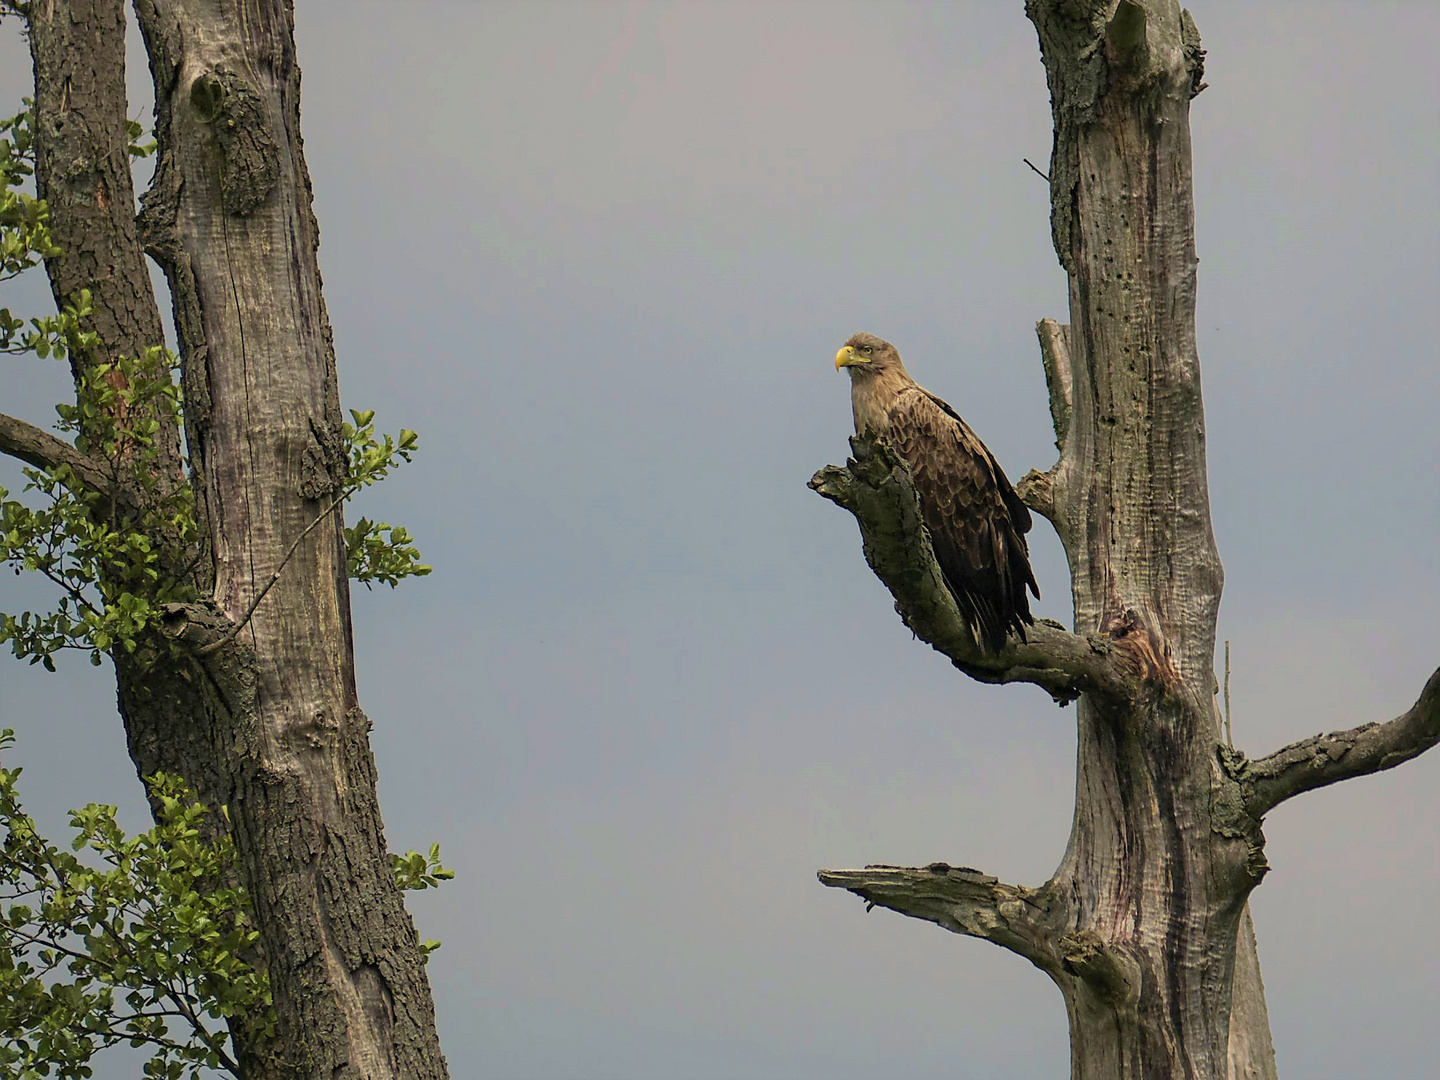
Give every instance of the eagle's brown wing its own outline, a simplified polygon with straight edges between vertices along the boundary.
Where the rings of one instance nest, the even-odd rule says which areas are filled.
[[[985,648],[998,653],[1011,630],[1024,640],[1024,626],[1033,623],[1026,594],[1027,587],[1039,598],[1024,535],[1032,525],[1030,515],[989,450],[947,403],[913,384],[898,393],[889,415],[889,441],[909,465],[936,556],[961,612]]]

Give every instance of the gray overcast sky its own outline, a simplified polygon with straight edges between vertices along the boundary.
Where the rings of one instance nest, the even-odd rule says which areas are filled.
[[[1049,244],[1046,187],[1020,160],[1048,161],[1051,127],[1042,66],[1021,4],[364,4],[298,0],[304,127],[346,404],[421,432],[423,454],[354,510],[410,526],[436,574],[355,600],[357,647],[392,848],[441,843],[459,879],[411,902],[421,933],[446,942],[431,964],[444,1042],[457,1080],[787,1080],[813,1077],[1058,1078],[1068,1069],[1063,1002],[1046,978],[1009,954],[879,910],[816,884],[815,868],[946,859],[1030,884],[1048,878],[1069,835],[1074,719],[1033,688],[981,688],[910,638],[862,561],[854,521],[804,488],[814,468],[845,456],[849,390],[830,364],[837,344],[862,327],[896,342],[916,378],[957,406],[1015,476],[1054,459],[1033,323],[1065,312],[1064,280]],[[1438,8],[1426,3],[1196,3],[1211,86],[1193,105],[1201,275],[1200,320],[1215,521],[1228,581],[1220,635],[1233,641],[1235,738],[1249,752],[1404,710],[1440,658],[1435,303],[1440,280]],[[1440,954],[1433,899],[1440,889],[1440,753],[1280,808],[1266,824],[1273,870],[1252,902],[1282,1074],[1314,1080],[1433,1077]],[[56,675],[0,663],[0,719],[17,730],[29,802],[57,833],[68,806],[118,802],[134,827],[146,820],[114,714],[111,675],[79,660]],[[67,390],[63,368],[28,360],[0,380],[0,409],[42,421]],[[1067,582],[1057,543],[1035,540],[1042,614],[1068,619]],[[29,65],[13,21],[0,29],[0,103],[26,93]],[[0,579],[6,610],[46,602],[32,582]],[[46,295],[37,280],[6,287],[3,305],[37,310]],[[131,113],[149,115],[137,53]],[[134,1074],[117,1060],[96,1072],[104,1080]]]

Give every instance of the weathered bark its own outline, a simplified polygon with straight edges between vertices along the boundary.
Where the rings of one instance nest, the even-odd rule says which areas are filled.
[[[335,365],[316,257],[318,238],[299,133],[299,78],[288,2],[141,0],[137,6],[155,78],[160,156],[137,234],[125,130],[122,0],[48,0],[27,8],[36,78],[37,180],[64,255],[46,261],[57,302],[89,287],[103,356],[134,356],[164,342],[143,256],[147,249],[168,273],[181,345],[188,448],[205,548],[185,554],[182,569],[200,600],[171,609],[162,630],[186,651],[153,650],[143,665],[116,655],[121,710],[137,772],[180,774],[211,805],[227,805],[244,878],[254,904],[282,1031],[273,1046],[252,1045],[243,1021],[234,1029],[246,1076],[443,1077],[446,1073],[417,937],[393,878],[379,814],[367,721],[356,699],[342,517],[324,514],[346,476]],[[69,463],[87,486],[114,485],[102,464],[8,416],[0,418],[0,450],[36,464]],[[174,424],[163,430],[154,479],[164,486],[185,482]],[[252,613],[251,602],[283,562],[285,570]]]
[[[1061,337],[1071,384],[1068,425],[1056,427],[1061,449],[1046,510],[1067,550],[1078,626],[1137,627],[1153,642],[1157,673],[1132,707],[1108,712],[1082,700],[1076,807],[1071,843],[1055,880],[1080,882],[1086,920],[1110,941],[1144,948],[1155,990],[1142,991],[1134,1016],[1092,1015],[1084,994],[1067,994],[1075,1075],[1275,1076],[1273,1051],[1245,898],[1265,870],[1258,815],[1217,823],[1208,812],[1217,759],[1213,664],[1214,636],[1223,578],[1211,528],[1205,464],[1204,425],[1194,324],[1196,265],[1188,103],[1203,87],[1203,53],[1193,21],[1175,2],[1064,4],[1030,0],[1026,10],[1037,27],[1051,91],[1056,138],[1051,163],[1053,234],[1057,253],[1070,278],[1072,328]],[[1230,1036],[1238,941],[1243,1026]],[[1041,349],[1050,374],[1062,349]]]
[[[125,13],[123,0],[56,0],[30,8],[28,27],[35,78],[34,138],[37,192],[49,205],[52,234],[61,253],[44,261],[57,306],[69,303],[85,288],[92,293],[92,313],[85,323],[101,342],[94,354],[70,357],[77,382],[85,365],[125,357],[136,358],[164,342],[161,318],[137,235],[134,189],[130,171],[124,74]],[[206,726],[182,719],[205,711],[188,670],[159,658],[141,666],[119,649],[115,656],[120,707],[131,753],[140,776],[164,772],[183,776],[206,802],[220,806],[220,785]],[[15,422],[3,449],[40,467],[66,463],[87,486],[128,510],[184,482],[177,425],[169,411],[158,410],[152,492],[143,494],[133,486],[135,478],[54,438]],[[188,552],[176,552],[169,569],[201,589],[207,580],[207,566]]]
[[[99,355],[70,357],[76,379],[85,365],[122,356],[136,358],[165,341],[144,255],[136,239],[135,198],[129,150],[124,76],[125,22],[124,0],[54,0],[32,6],[28,25],[35,80],[34,140],[37,195],[50,206],[52,235],[62,254],[46,259],[45,266],[57,307],[72,302],[83,289],[91,290],[93,311],[86,327],[100,335]],[[162,427],[155,437],[157,478],[168,488],[183,483],[179,429],[167,411],[155,414]]]
[[[236,624],[300,535],[326,510],[345,479],[338,384],[317,259],[318,238],[299,128],[299,80],[289,2],[141,0],[136,6],[151,60],[160,148],[155,180],[143,200],[142,239],[168,275],[182,347],[188,443],[199,498],[211,527],[215,609]],[[197,662],[217,675],[224,725],[219,740],[237,846],[260,926],[281,1026],[279,1057],[300,1076],[437,1078],[446,1075],[417,937],[392,875],[377,803],[368,723],[356,696],[343,525],[338,511],[313,529],[235,639]]]
[[[1076,811],[1069,848],[1044,893],[1060,925],[1044,965],[1063,990],[1071,1023],[1074,1077],[1225,1077],[1228,1072],[1229,1015],[1237,936],[1248,892],[1263,872],[1257,821],[1211,826],[1211,791],[1218,781],[1211,666],[1222,577],[1210,527],[1194,324],[1195,266],[1187,112],[1199,80],[1197,49],[1187,50],[1176,4],[1117,4],[1030,4],[1050,79],[1057,134],[1051,168],[1054,240],[1071,282],[1071,326],[1040,325],[1060,461],[1024,487],[1028,502],[1055,525],[1070,561],[1077,633],[1112,642],[1129,660],[1128,694],[1086,692],[1080,697]]]
[[[71,303],[82,289],[90,289],[92,312],[85,324],[100,339],[95,354],[70,357],[77,384],[86,365],[122,357],[136,358],[165,341],[145,257],[138,240],[127,131],[124,0],[56,0],[30,8],[28,25],[35,80],[35,143],[37,193],[48,202],[52,232],[61,253],[46,259],[45,267],[57,305]],[[114,649],[118,701],[130,755],[141,779],[160,773],[180,776],[211,810],[206,826],[221,831],[228,788],[214,745],[215,717],[210,695],[196,681],[192,664],[161,649],[142,647],[137,655]],[[67,464],[86,487],[105,497],[97,511],[118,520],[184,482],[178,428],[169,410],[157,410],[152,416],[161,426],[155,437],[156,454],[147,486],[137,484],[138,477],[22,423],[0,424],[13,438],[0,436],[0,449],[39,468]],[[248,1079],[275,1075],[272,1049],[252,1035],[252,1018],[236,1017],[229,1021],[236,1057]],[[208,561],[157,536],[155,550],[170,553],[164,569],[202,594],[211,578]],[[264,966],[264,949],[253,948],[245,959]]]
[[[1075,633],[1042,623],[1026,643],[1011,641],[999,655],[977,655],[945,594],[904,467],[885,446],[858,439],[847,467],[821,470],[810,485],[856,514],[871,566],[891,590],[905,623],[976,679],[1036,682],[1062,701],[1078,694],[1077,802],[1068,849],[1051,880],[1033,890],[941,866],[820,872],[821,882],[851,890],[868,901],[1010,948],[1050,974],[1066,999],[1076,1080],[1271,1080],[1276,1073],[1247,897],[1266,872],[1260,819],[1279,801],[1303,790],[1396,765],[1440,742],[1440,671],[1409,712],[1389,723],[1316,737],[1254,762],[1220,744],[1212,658],[1223,575],[1211,531],[1194,315],[1196,276],[1188,108],[1202,83],[1203,55],[1194,23],[1172,0],[1028,0],[1051,88],[1055,136],[1051,168],[1053,238],[1070,284],[1070,325],[1044,320],[1038,328],[1060,460],[1047,473],[1032,472],[1019,486],[1026,503],[1053,523],[1068,556],[1075,612]]]

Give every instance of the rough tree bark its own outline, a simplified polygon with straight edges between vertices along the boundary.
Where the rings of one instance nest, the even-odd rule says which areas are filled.
[[[104,356],[133,356],[164,341],[143,255],[152,255],[168,275],[180,343],[190,477],[185,479],[175,426],[162,430],[156,469],[161,484],[192,484],[204,535],[203,549],[181,567],[203,600],[171,609],[163,627],[184,653],[143,667],[116,656],[120,705],[137,773],[178,773],[210,804],[227,806],[245,883],[254,903],[281,1028],[274,1045],[255,1045],[243,1021],[234,1030],[247,1077],[439,1078],[446,1074],[418,940],[393,877],[379,813],[367,720],[356,696],[345,547],[339,510],[320,523],[346,476],[336,369],[316,256],[318,239],[299,130],[299,84],[290,0],[136,0],[156,91],[158,166],[137,227],[125,129],[123,0],[43,0],[11,7],[26,16],[35,65],[37,193],[49,201],[54,235],[64,254],[45,263],[57,302],[89,287]],[[0,416],[0,450],[39,466],[69,463],[83,480],[123,502],[130,494],[73,447],[13,418]],[[285,570],[256,606],[257,595],[282,563]]]
[[[967,674],[989,682],[1035,682],[1062,703],[1078,697],[1077,792],[1070,843],[1052,879],[1035,889],[1006,884],[969,868],[876,866],[820,873],[820,880],[882,906],[1002,945],[1031,961],[1059,985],[1070,1017],[1072,1076],[1080,1080],[1274,1078],[1276,1070],[1246,898],[1267,871],[1261,822],[1268,809],[1299,791],[1393,766],[1440,741],[1440,671],[1411,710],[1392,722],[1309,739],[1255,762],[1221,744],[1212,657],[1223,576],[1211,529],[1194,318],[1196,271],[1188,110],[1202,83],[1203,53],[1194,22],[1173,0],[1027,0],[1027,13],[1037,29],[1052,99],[1055,139],[1050,171],[1053,239],[1070,284],[1070,325],[1044,320],[1038,328],[1060,460],[1020,485],[1025,502],[1052,523],[1068,554],[1075,614],[1074,633],[1047,621],[997,656],[982,654],[966,630],[936,567],[908,473],[889,447],[857,437],[847,466],[822,468],[810,485],[857,516],[868,563],[891,590],[906,624]]]

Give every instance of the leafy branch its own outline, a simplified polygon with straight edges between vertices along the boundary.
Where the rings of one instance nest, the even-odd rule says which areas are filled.
[[[38,572],[60,588],[58,606],[48,613],[0,614],[0,642],[9,641],[15,655],[54,670],[54,654],[65,649],[87,650],[94,665],[113,647],[137,654],[165,605],[193,599],[193,590],[173,569],[200,543],[191,488],[183,483],[168,491],[159,491],[153,466],[156,454],[153,440],[164,414],[179,416],[182,399],[173,375],[175,359],[166,349],[156,347],[137,360],[125,358],[88,365],[79,376],[76,405],[57,405],[58,429],[74,435],[74,446],[106,476],[110,490],[127,492],[128,500],[108,499],[91,484],[81,483],[68,465],[24,470],[26,489],[41,497],[38,508],[12,498],[0,487],[0,560],[16,570]]]
[[[130,158],[145,158],[153,155],[158,150],[158,143],[153,137],[153,133],[136,120],[127,120],[127,148]]]
[[[406,528],[361,518],[355,525],[344,529],[349,577],[371,587],[371,582],[378,581],[394,588],[403,578],[427,576],[433,568],[421,562],[419,552]],[[373,411],[350,411],[353,422],[342,424],[341,434],[349,462],[349,479],[343,496],[346,500],[363,488],[385,479],[391,470],[410,460],[418,448],[418,434],[402,427],[398,440],[388,435],[376,436]]]
[[[23,770],[0,765],[0,1080],[25,1080],[50,1074],[65,1080],[91,1076],[90,1061],[100,1050],[123,1043],[152,1050],[142,1075],[170,1080],[199,1077],[203,1068],[241,1076],[224,1022],[240,1016],[262,1040],[273,1034],[276,1021],[267,975],[247,962],[258,937],[248,895],[237,883],[236,853],[227,832],[207,840],[206,810],[179,779],[158,774],[147,781],[157,822],[149,831],[128,838],[116,822],[116,807],[92,804],[69,815],[74,837],[67,852],[41,836],[20,800],[16,784]],[[432,888],[455,875],[441,864],[439,844],[427,851],[390,856],[397,886],[409,890]],[[13,745],[12,731],[0,731],[0,753]],[[440,943],[427,940],[418,946],[428,956]]]
[[[153,1049],[143,1071],[146,1077],[198,1077],[202,1069],[222,1069],[239,1077],[238,1067],[228,1051],[227,1017],[243,1016],[267,1035],[275,1023],[267,977],[241,959],[258,939],[244,889],[234,884],[234,850],[227,834],[210,843],[201,837],[206,811],[176,778],[157,774],[148,783],[157,814],[155,827],[130,839],[116,824],[116,807],[92,804],[69,815],[75,835],[67,852],[42,837],[20,802],[16,785],[22,769],[0,767],[0,1020],[0,1078],[12,1080],[50,1074],[63,1078],[90,1076],[89,1061],[97,1051],[123,1042]],[[0,750],[9,749],[14,735],[0,732]],[[76,857],[82,850],[92,854],[93,863]]]
[[[431,845],[427,854],[411,850],[404,855],[391,854],[392,869],[399,888],[406,891],[417,891],[429,888],[438,888],[441,882],[453,879],[456,872],[443,866],[440,854],[440,845],[436,843]],[[423,939],[418,946],[426,959],[442,945],[438,939]]]
[[[0,120],[0,282],[11,279],[46,258],[59,253],[49,230],[48,208],[44,202],[18,189],[33,174],[34,156],[32,131],[33,117],[33,101],[25,97],[22,112]],[[1,309],[0,329],[9,323],[9,312]],[[9,344],[1,337],[0,344]]]

